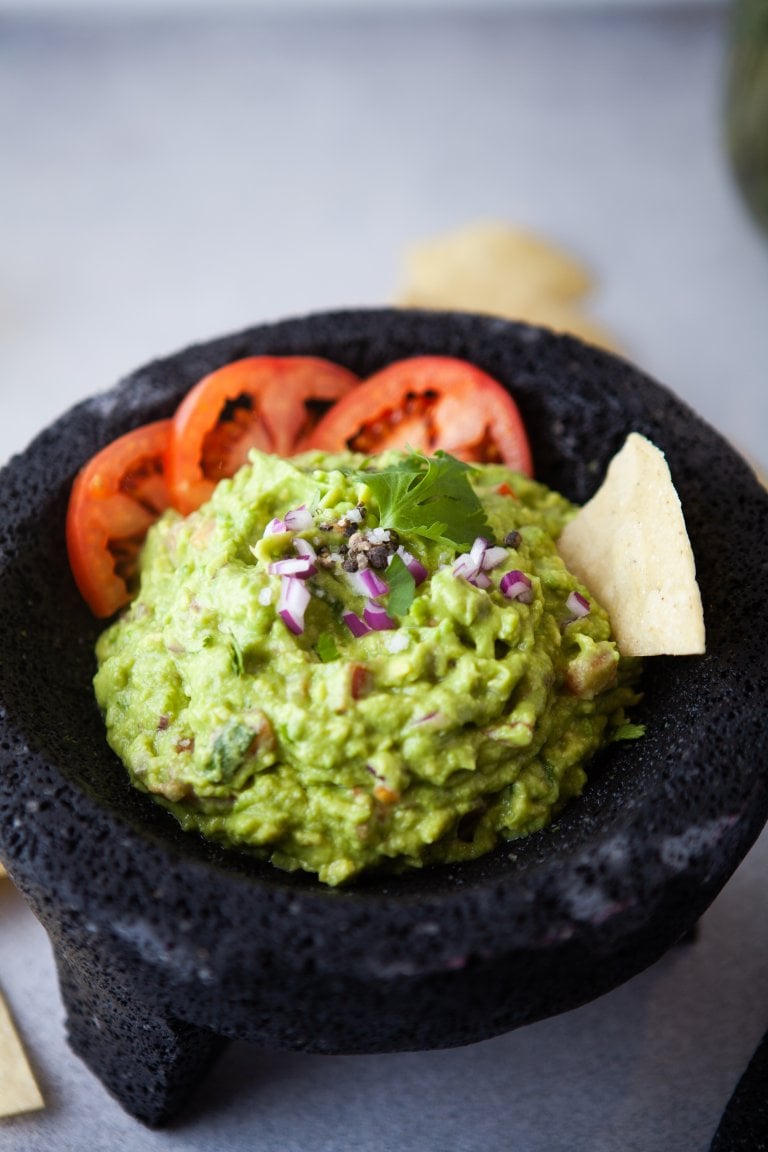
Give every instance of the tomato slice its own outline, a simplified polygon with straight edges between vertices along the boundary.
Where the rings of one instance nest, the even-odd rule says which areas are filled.
[[[313,428],[329,404],[346,395],[360,380],[345,368],[316,356],[255,356],[230,363],[204,377],[182,401],[174,417],[167,462],[168,480],[173,503],[184,515],[197,507],[209,497],[220,478],[233,475],[246,461],[251,447],[286,457],[296,451],[297,443]]]
[[[501,462],[518,471],[532,474],[532,459],[528,438],[517,405],[502,385],[475,365],[454,357],[425,355],[397,361],[375,373],[333,406],[300,444],[301,449],[348,450],[369,453],[409,447],[430,454],[441,449],[465,461]]]
[[[138,555],[147,530],[170,503],[165,474],[165,462],[171,426],[169,419],[138,427],[112,442],[93,457],[77,475],[71,491],[66,520],[66,540],[71,569],[80,592],[96,616],[107,617],[130,601],[135,591]]]

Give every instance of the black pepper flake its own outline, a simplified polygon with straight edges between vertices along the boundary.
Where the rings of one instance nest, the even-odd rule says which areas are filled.
[[[391,554],[390,550],[386,544],[372,545],[368,553],[368,561],[371,567],[375,569],[383,569],[387,567],[388,561]]]
[[[506,534],[503,541],[504,545],[513,549],[518,549],[522,541],[522,537],[519,531],[513,530]]]

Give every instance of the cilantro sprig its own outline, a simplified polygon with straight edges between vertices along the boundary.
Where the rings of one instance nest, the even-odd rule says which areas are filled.
[[[458,546],[470,546],[477,536],[490,536],[492,532],[481,503],[470,483],[471,466],[442,451],[431,457],[413,451],[396,463],[374,471],[355,471],[354,476],[368,485],[378,505],[380,522],[383,527],[438,542]]]
[[[415,595],[416,582],[413,576],[399,555],[393,554],[387,570],[387,583],[389,587],[389,593],[387,604],[390,613],[401,617],[407,615]]]

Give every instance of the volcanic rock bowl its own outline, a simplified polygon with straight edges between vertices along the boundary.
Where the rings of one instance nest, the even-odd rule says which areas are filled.
[[[55,952],[71,1045],[126,1109],[150,1125],[164,1123],[174,1114],[228,1037],[268,1047],[327,1053],[365,1053],[460,1045],[575,1007],[609,990],[652,963],[692,928],[751,846],[768,816],[768,711],[768,595],[768,497],[740,456],[675,397],[621,359],[543,330],[476,316],[372,309],[320,315],[250,329],[151,364],[64,415],[0,473],[0,708],[0,856],[49,935]],[[290,875],[181,831],[173,818],[129,785],[127,775],[107,746],[91,689],[97,624],[77,594],[65,559],[64,524],[69,488],[77,469],[100,446],[139,423],[169,415],[185,391],[204,374],[228,360],[259,353],[322,355],[365,375],[399,356],[441,352],[472,359],[511,388],[530,431],[538,477],[580,503],[590,496],[629,430],[641,431],[665,451],[683,506],[697,562],[708,633],[705,657],[648,659],[644,674],[643,739],[612,745],[593,764],[588,789],[550,828],[467,865],[438,867],[331,890],[304,874]]]

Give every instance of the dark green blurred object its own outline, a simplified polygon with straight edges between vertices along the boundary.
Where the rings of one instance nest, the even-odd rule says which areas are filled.
[[[731,162],[744,198],[763,229],[768,233],[768,0],[734,0],[732,7],[727,89],[727,136]]]

